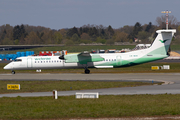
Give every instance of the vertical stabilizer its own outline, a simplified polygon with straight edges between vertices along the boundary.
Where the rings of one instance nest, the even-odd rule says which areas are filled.
[[[152,54],[167,55],[167,52],[171,43],[173,35],[174,35],[175,32],[176,34],[176,30],[174,29],[170,29],[168,30],[158,30],[156,31],[158,34],[156,38],[153,43],[149,49],[151,51],[148,51]]]

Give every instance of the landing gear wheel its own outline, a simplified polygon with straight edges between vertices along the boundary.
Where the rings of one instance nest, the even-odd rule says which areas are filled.
[[[15,71],[10,72],[13,74],[15,74]]]
[[[90,72],[90,70],[89,69],[85,69],[84,73],[85,71],[85,74],[89,74]]]

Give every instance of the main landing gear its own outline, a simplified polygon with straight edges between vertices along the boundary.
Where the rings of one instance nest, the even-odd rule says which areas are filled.
[[[87,65],[88,64],[84,65],[83,66],[85,70],[84,71],[85,74],[89,74],[90,72],[90,70],[89,70]]]
[[[86,73],[84,74],[89,74],[90,72],[90,70],[86,68],[84,72]]]
[[[15,74],[15,71],[13,69],[11,73],[14,74]]]

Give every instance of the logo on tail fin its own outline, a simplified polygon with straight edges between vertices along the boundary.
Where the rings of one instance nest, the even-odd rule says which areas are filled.
[[[162,43],[164,43],[168,40],[169,40],[171,39],[166,39],[164,40],[158,40]]]

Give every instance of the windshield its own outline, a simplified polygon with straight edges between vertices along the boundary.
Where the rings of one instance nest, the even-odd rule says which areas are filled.
[[[23,60],[21,59],[15,59],[14,61],[16,62],[21,61]]]

